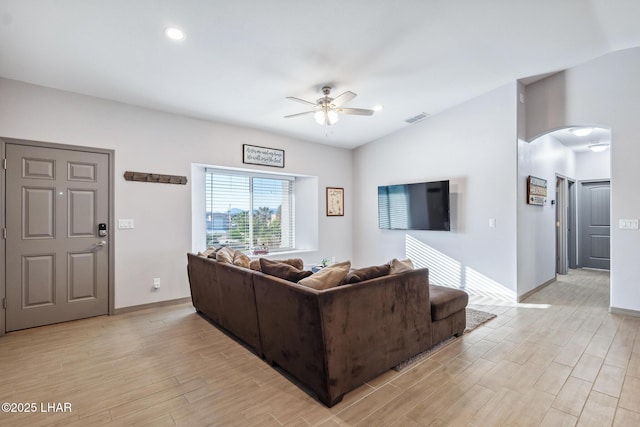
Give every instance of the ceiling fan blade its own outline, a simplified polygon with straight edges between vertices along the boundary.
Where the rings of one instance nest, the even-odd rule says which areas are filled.
[[[315,113],[315,110],[311,111],[309,111],[298,113],[293,114],[285,116],[283,117],[286,118],[290,118],[305,115]]]
[[[317,104],[313,102],[307,101],[299,98],[293,97],[287,97],[285,98],[296,102],[298,102],[307,105],[317,106]]]
[[[350,91],[347,91],[335,97],[331,103],[337,107],[339,107],[345,104],[350,101],[357,96],[356,94]]]
[[[374,110],[355,108],[339,108],[335,110],[340,113],[346,114],[359,115],[365,115],[369,116],[374,114]]]

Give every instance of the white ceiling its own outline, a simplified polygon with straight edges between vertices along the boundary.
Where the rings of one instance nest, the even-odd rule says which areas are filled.
[[[594,145],[611,145],[612,141],[610,129],[594,127],[589,135],[581,136],[577,136],[571,131],[580,127],[576,128],[567,128],[554,131],[549,134],[558,140],[564,145],[576,152],[589,151],[589,146]]]
[[[640,1],[634,0],[347,0],[278,0],[262,1],[224,0],[0,0],[0,76],[50,87],[194,117],[242,125],[350,149],[408,126],[405,120],[422,112],[434,114],[514,80],[565,69],[612,51],[640,45]],[[331,84],[334,96],[348,89],[359,95],[346,106],[366,109],[382,103],[384,110],[371,116],[343,116],[334,127],[321,127],[309,116],[287,119],[282,116],[306,110],[304,106],[285,99],[287,95],[315,101],[320,95],[321,86]],[[188,37],[180,44],[166,39],[162,31],[171,24],[182,28]]]

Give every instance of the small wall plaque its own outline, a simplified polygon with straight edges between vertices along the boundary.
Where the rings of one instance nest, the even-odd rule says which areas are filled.
[[[123,174],[126,181],[132,181],[158,183],[175,184],[186,185],[188,181],[186,176],[169,175],[148,173],[127,171]]]
[[[284,150],[270,148],[243,144],[243,163],[248,164],[252,164],[284,168],[284,158],[285,154]]]
[[[326,189],[326,216],[344,216],[344,188],[328,187]]]
[[[540,205],[542,206],[546,204],[547,188],[547,180],[532,176],[527,177],[527,203],[533,205]]]

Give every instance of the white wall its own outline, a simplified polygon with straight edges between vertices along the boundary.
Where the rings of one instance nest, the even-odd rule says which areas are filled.
[[[191,164],[197,163],[243,168],[242,143],[285,149],[286,167],[276,171],[317,176],[319,198],[317,202],[319,251],[302,255],[305,262],[317,262],[323,257],[335,256],[338,260],[350,258],[352,251],[351,224],[353,215],[351,170],[352,151],[301,141],[256,130],[184,117],[0,78],[0,136],[83,146],[97,147],[115,150],[115,217],[135,219],[135,230],[115,230],[115,304],[117,308],[190,296],[186,272],[186,254],[192,247],[191,202],[192,181],[186,186],[124,181],[123,175],[126,170],[191,176]],[[325,217],[324,188],[328,186],[345,187],[345,217]],[[155,293],[151,289],[154,276],[162,279],[161,289]],[[251,165],[251,169],[274,170],[270,168]]]
[[[589,180],[611,179],[611,160],[610,151],[608,148],[606,151],[598,153],[589,151],[580,152],[576,153],[576,180],[580,181]]]
[[[612,129],[611,162],[611,220],[614,225],[621,219],[640,219],[640,199],[637,195],[637,184],[640,180],[640,170],[638,166],[640,125],[638,114],[640,110],[640,85],[637,77],[640,73],[640,47],[612,53],[537,82],[527,87],[527,138],[531,140],[535,136],[557,128],[579,125],[599,125]],[[637,259],[640,252],[640,230],[621,230],[612,226],[611,235],[611,307],[640,312],[640,264]]]
[[[523,295],[550,280],[555,279],[556,265],[556,206],[550,203],[556,198],[556,175],[574,179],[576,174],[576,158],[575,153],[550,135],[545,135],[529,143],[522,140],[518,141],[518,195],[517,199],[518,211],[518,297]],[[547,204],[543,206],[527,204],[527,177],[530,175],[547,180]]]
[[[354,155],[354,203],[358,220],[354,222],[354,265],[359,266],[384,263],[394,257],[410,256],[419,266],[429,267],[432,282],[466,288],[471,291],[514,299],[516,292],[516,167],[517,159],[516,110],[517,86],[514,82],[411,126],[404,130],[356,149]],[[377,220],[377,186],[381,185],[451,179],[452,232],[379,230]],[[489,228],[489,218],[495,218],[497,227]]]

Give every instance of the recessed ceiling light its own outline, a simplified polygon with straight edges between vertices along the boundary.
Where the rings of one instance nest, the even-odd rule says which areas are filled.
[[[378,104],[379,105],[375,105],[373,108],[374,111],[382,111],[384,107],[382,105]]]
[[[583,127],[581,128],[572,128],[570,131],[576,136],[586,136],[592,133],[593,129],[594,128],[587,127]]]
[[[185,35],[183,31],[180,29],[176,27],[167,27],[165,30],[165,34],[169,39],[177,41],[181,41],[185,39]]]

